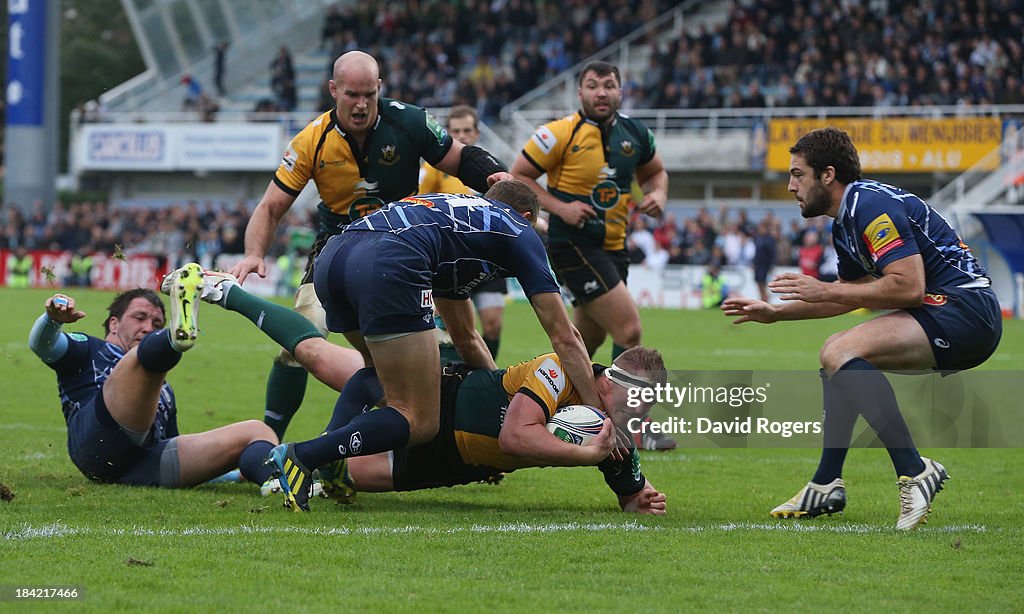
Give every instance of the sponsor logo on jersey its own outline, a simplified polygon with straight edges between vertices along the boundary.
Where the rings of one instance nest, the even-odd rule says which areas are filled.
[[[406,204],[420,206],[433,207],[434,205],[432,201],[425,199],[414,197],[407,197],[400,200],[401,203]]]
[[[426,113],[426,126],[434,135],[436,137],[439,144],[443,144],[448,134],[446,129],[438,123],[434,117],[430,113]]]
[[[539,379],[545,386],[551,394],[552,399],[557,400],[561,392],[564,388],[564,378],[561,377],[561,368],[552,358],[546,358],[535,372],[539,375]]]
[[[620,192],[618,185],[614,182],[606,179],[598,183],[593,189],[591,195],[591,202],[594,207],[603,210],[608,210],[614,207],[619,202]]]
[[[298,156],[294,149],[290,144],[283,154],[281,163],[288,172],[293,172]]]
[[[74,332],[72,333],[68,333],[68,337],[73,340],[78,342],[82,342],[87,341],[87,335],[80,333]]]
[[[401,156],[397,154],[396,144],[389,144],[381,147],[381,152],[382,158],[378,160],[381,165],[390,166],[400,161]]]
[[[544,154],[546,155],[550,154],[553,148],[557,143],[557,139],[552,131],[547,126],[541,126],[531,137],[533,141]]]
[[[922,302],[927,305],[938,306],[944,305],[947,301],[946,295],[926,293]]]
[[[888,214],[882,214],[875,218],[867,227],[863,235],[864,242],[867,246],[873,260],[876,261],[887,253],[903,245],[903,240]]]
[[[633,156],[636,152],[634,147],[634,143],[630,140],[624,140],[620,143],[621,147],[621,152],[623,156],[628,157]]]

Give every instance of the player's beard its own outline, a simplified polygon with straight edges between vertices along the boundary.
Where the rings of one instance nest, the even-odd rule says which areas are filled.
[[[610,119],[616,112],[618,108],[617,102],[610,98],[605,103],[607,108],[600,111],[596,110],[596,103],[592,101],[582,105],[585,116],[589,119],[598,123],[602,123]]]
[[[808,191],[801,208],[801,215],[805,218],[811,218],[825,215],[829,210],[831,206],[831,195],[819,179],[814,181],[811,188]]]

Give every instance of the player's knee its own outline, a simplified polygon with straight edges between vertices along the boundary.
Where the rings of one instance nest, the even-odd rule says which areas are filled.
[[[640,345],[642,336],[642,327],[638,319],[637,320],[624,322],[613,335],[613,341],[621,347],[630,348]]]
[[[410,433],[409,438],[409,446],[421,445],[426,443],[433,439],[437,434],[439,429],[439,418],[434,411],[433,415],[426,416],[417,416],[406,413],[405,416],[409,422]]]
[[[276,362],[284,366],[296,368],[303,367],[297,359],[289,352],[282,348],[275,359]]]
[[[833,374],[848,361],[857,357],[852,350],[843,340],[845,333],[837,333],[830,336],[823,345],[819,353],[819,360],[821,366],[830,377]]]
[[[280,442],[275,432],[266,424],[259,420],[247,420],[241,422],[244,442],[243,448],[253,442],[258,441],[268,441],[276,445]]]

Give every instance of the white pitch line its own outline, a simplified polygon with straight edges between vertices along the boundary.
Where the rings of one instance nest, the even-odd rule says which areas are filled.
[[[443,528],[410,525],[394,527],[292,527],[243,525],[234,527],[192,527],[177,529],[71,527],[60,523],[38,526],[25,525],[18,529],[7,530],[2,535],[4,541],[14,541],[81,536],[144,536],[179,537],[225,535],[273,535],[278,534],[324,536],[353,535],[393,535],[400,534],[445,535],[460,533],[514,533],[518,534],[615,531],[673,533],[706,533],[748,531],[752,532],[765,531],[800,533],[846,534],[873,534],[894,533],[893,528],[862,524],[811,524],[804,522],[772,523],[728,523],[702,526],[680,527],[665,527],[634,522],[624,523],[560,523],[546,524],[508,523],[496,525],[477,525]],[[919,529],[920,533],[985,533],[990,530],[984,525],[971,524],[961,524]]]

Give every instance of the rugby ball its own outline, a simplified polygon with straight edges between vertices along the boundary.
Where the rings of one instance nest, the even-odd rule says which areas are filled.
[[[580,445],[585,445],[589,443],[601,432],[606,416],[596,408],[586,405],[573,405],[557,409],[555,414],[547,421],[547,430],[560,439],[569,443]]]

